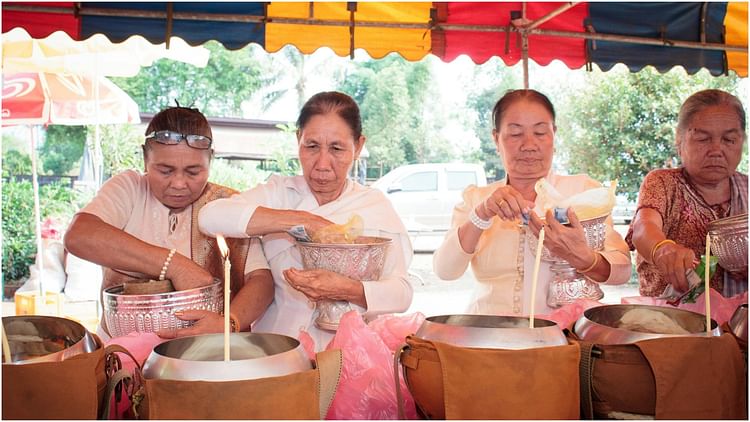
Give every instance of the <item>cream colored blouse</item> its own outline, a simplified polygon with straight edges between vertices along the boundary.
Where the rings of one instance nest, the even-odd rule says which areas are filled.
[[[482,187],[470,186],[463,192],[463,201],[454,208],[451,228],[440,247],[433,256],[433,270],[443,280],[454,280],[463,275],[470,263],[477,282],[467,313],[477,314],[528,315],[530,311],[531,284],[535,250],[530,249],[528,238],[534,235],[515,221],[503,221],[496,217],[491,218],[492,226],[481,235],[473,254],[466,253],[459,244],[458,228],[468,220],[470,211],[492,194],[497,188],[506,184],[507,179]],[[611,273],[605,284],[623,284],[629,279],[631,272],[630,254],[627,244],[615,230],[610,216],[606,221],[607,227],[604,249],[600,255],[610,263]],[[585,175],[562,176],[551,173],[546,179],[564,196],[570,196],[592,188],[601,187],[599,183]],[[542,315],[554,311],[546,305],[548,285],[553,276],[548,262],[541,261],[535,304],[535,313]]]

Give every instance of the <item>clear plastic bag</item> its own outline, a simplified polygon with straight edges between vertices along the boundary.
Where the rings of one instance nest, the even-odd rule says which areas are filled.
[[[397,419],[398,415],[393,370],[394,353],[396,348],[404,343],[406,335],[414,333],[424,319],[422,314],[402,316],[389,315],[381,316],[368,326],[356,311],[351,311],[342,316],[336,335],[326,349],[341,349],[343,353],[343,364],[341,377],[336,394],[326,419],[348,420]],[[400,386],[404,401],[406,418],[411,419],[418,419],[413,399],[402,377]]]
[[[364,228],[363,218],[355,213],[345,224],[333,224],[318,230],[311,234],[312,241],[316,243],[345,243],[343,244],[353,243],[358,237],[362,235]]]
[[[538,196],[537,202],[541,205],[541,209],[536,211],[546,212],[547,209],[562,208],[572,208],[580,221],[586,220],[604,215],[610,213],[616,202],[616,191],[617,181],[612,181],[608,187],[593,188],[569,197],[565,197],[556,190],[546,179],[542,178],[537,181],[535,185],[535,190]]]

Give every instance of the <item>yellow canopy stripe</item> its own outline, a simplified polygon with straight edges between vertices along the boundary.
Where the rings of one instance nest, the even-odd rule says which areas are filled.
[[[288,44],[294,44],[302,53],[309,54],[321,46],[329,46],[337,55],[345,56],[350,54],[350,30],[348,24],[350,17],[346,2],[272,2],[268,7],[269,22],[266,26],[265,49],[273,53]],[[430,20],[431,2],[398,3],[394,2],[357,2],[356,7],[354,29],[354,48],[365,49],[372,58],[381,58],[394,51],[411,61],[420,59],[431,52],[431,38],[429,30],[391,27],[387,29],[360,26],[356,23],[369,22],[387,22],[391,24],[427,24]],[[273,24],[274,18],[321,19],[339,21],[341,26],[306,24]]]
[[[748,2],[730,2],[727,6],[727,10],[724,22],[726,33],[726,38],[725,42],[730,45],[748,45]],[[741,53],[739,52],[727,52],[727,56],[728,68],[735,71],[740,77],[748,77],[748,52]]]

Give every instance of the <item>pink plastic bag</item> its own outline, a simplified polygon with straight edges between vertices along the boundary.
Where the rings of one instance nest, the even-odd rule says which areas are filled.
[[[561,329],[568,328],[583,315],[583,312],[591,308],[604,305],[602,303],[588,299],[578,299],[572,303],[565,305],[558,309],[547,315],[541,315],[540,318],[547,319],[556,322]]]
[[[729,298],[723,297],[720,293],[711,288],[710,294],[711,318],[720,325],[729,320],[739,305],[748,303],[748,293],[746,292]],[[672,307],[671,305],[667,304],[665,299],[660,299],[652,297],[637,296],[633,297],[625,297],[620,300],[624,304],[638,304],[659,306]],[[705,315],[705,295],[703,293],[697,298],[695,303],[690,303],[680,304],[677,308],[699,313]]]
[[[370,326],[366,325],[360,315],[355,311],[350,311],[341,318],[336,335],[326,349],[341,349],[343,354],[343,368],[337,391],[326,419],[348,420],[381,419],[397,419],[398,415],[393,368],[394,350],[404,342],[406,335],[415,331],[424,318],[421,314],[404,316],[381,316]],[[403,395],[406,418],[416,420],[417,414],[413,399],[401,377],[401,391]],[[384,340],[397,346],[390,347]],[[402,333],[406,333],[398,341]]]

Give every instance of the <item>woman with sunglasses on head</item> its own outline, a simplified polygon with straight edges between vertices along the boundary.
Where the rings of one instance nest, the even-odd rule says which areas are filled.
[[[213,153],[211,129],[205,117],[196,109],[173,107],[158,112],[148,125],[143,146],[145,173],[129,170],[114,176],[103,185],[91,202],[75,215],[65,236],[65,247],[74,255],[104,266],[102,289],[139,280],[170,280],[174,290],[184,290],[208,285],[223,277],[223,262],[215,239],[198,232],[197,212],[210,201],[231,196],[235,190],[208,182],[210,165]],[[258,240],[230,239],[231,282],[234,295],[232,302],[232,324],[238,330],[247,329],[266,309],[273,297],[273,281]],[[175,332],[160,332],[165,337],[222,331],[223,316],[205,311],[184,311],[182,319],[199,320],[192,327]]]

